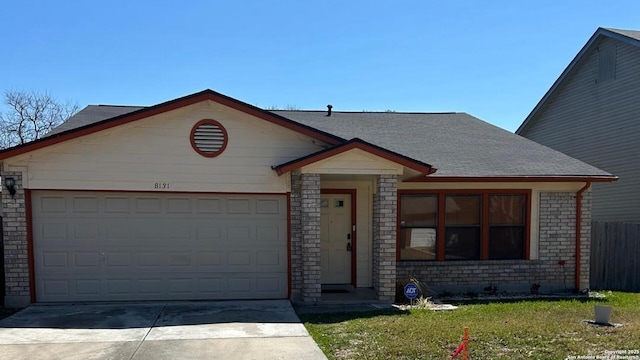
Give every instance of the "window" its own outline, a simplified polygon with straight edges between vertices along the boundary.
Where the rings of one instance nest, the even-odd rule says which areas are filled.
[[[407,260],[436,260],[437,214],[437,195],[407,195],[402,197],[401,202],[400,231],[400,248],[401,258]]]
[[[519,259],[524,258],[525,228],[526,200],[524,195],[489,195],[489,259]]]
[[[511,190],[501,191],[487,190],[469,191],[465,190],[453,191],[440,190],[433,193],[417,193],[410,190],[400,194],[398,249],[398,260],[490,260],[526,259],[528,255],[528,228],[530,192],[520,190],[516,191]]]
[[[465,260],[480,259],[481,231],[481,197],[478,195],[446,195],[445,202],[445,260]]]

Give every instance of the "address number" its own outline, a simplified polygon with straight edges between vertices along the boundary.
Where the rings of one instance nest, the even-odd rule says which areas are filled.
[[[162,182],[158,182],[154,183],[154,188],[159,190],[168,189],[170,188],[170,183]]]

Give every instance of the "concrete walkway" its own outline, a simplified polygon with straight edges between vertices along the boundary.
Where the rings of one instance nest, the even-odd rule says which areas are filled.
[[[326,358],[300,322],[289,302],[285,300],[270,301],[200,302],[137,303],[94,305],[38,305],[29,307],[0,322],[0,354],[3,359],[100,359],[155,359],[293,359],[318,360]]]

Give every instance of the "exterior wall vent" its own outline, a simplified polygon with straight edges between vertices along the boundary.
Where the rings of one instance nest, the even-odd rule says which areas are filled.
[[[190,138],[191,144],[194,150],[201,155],[207,157],[215,157],[221,154],[226,148],[228,140],[228,135],[226,130],[218,121],[210,119],[204,119],[195,124],[192,128]]]
[[[597,48],[598,54],[598,74],[597,83],[601,83],[612,80],[615,80],[616,70],[616,66],[617,48],[615,44],[604,44],[607,46],[601,46]]]

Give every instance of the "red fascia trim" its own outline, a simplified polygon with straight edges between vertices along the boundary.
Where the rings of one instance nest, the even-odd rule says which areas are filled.
[[[240,103],[238,101],[211,91],[210,99],[221,104],[246,113],[270,122],[284,127],[333,145],[340,143],[342,141],[336,136],[331,136],[308,127],[297,124],[290,120],[286,120],[275,115],[254,107],[250,107],[248,104]]]
[[[587,181],[584,186],[576,193],[576,219],[575,230],[576,234],[575,245],[575,289],[580,292],[580,277],[581,273],[580,269],[581,253],[581,234],[582,202],[582,198],[583,192],[587,190],[591,186],[591,182]]]
[[[420,176],[404,180],[404,182],[582,182],[586,181],[593,182],[613,182],[618,180],[618,177],[614,176],[613,177],[597,176],[592,177],[586,176],[502,176],[489,176],[485,177],[465,176]]]
[[[32,217],[32,213],[31,190],[25,188],[25,203],[27,240],[28,262],[29,274],[30,300],[32,304],[36,302],[35,260],[34,249],[33,234],[32,223],[33,225]]]
[[[401,189],[397,191],[398,195],[405,194],[444,194],[448,195],[465,194],[476,194],[480,195],[487,194],[495,195],[506,194],[531,194],[533,190],[529,189]]]
[[[354,288],[357,287],[357,230],[354,231],[354,224],[356,229],[357,229],[357,189],[321,189],[321,194],[346,194],[350,195],[351,201],[351,239],[352,246],[351,255],[351,281]]]
[[[342,145],[340,145],[326,151],[321,152],[313,156],[307,157],[300,160],[291,162],[284,166],[276,168],[277,175],[281,175],[291,171],[302,167],[354,149],[359,149],[372,154],[407,167],[425,174],[429,174],[433,173],[438,169],[409,160],[391,153],[360,142],[349,142]]]
[[[173,100],[127,114],[69,131],[56,136],[49,137],[19,146],[0,153],[0,160],[8,158],[90,134],[163,113],[200,102],[210,100],[275,124],[333,145],[338,144],[341,140],[337,137],[321,132],[267,112],[210,90],[205,91]]]
[[[159,194],[161,193],[173,195],[188,194],[219,195],[285,195],[288,193],[266,192],[223,192],[201,191],[176,191],[154,190],[116,190],[94,189],[73,189],[40,188],[36,189],[29,189],[33,191],[51,191],[74,192],[94,192],[117,193],[134,193],[155,194]]]

